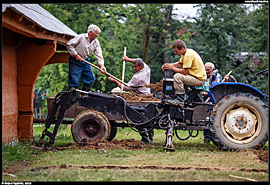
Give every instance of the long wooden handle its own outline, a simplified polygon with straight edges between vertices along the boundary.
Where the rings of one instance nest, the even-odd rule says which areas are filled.
[[[122,80],[124,83],[125,69],[125,59],[123,62],[122,76]],[[123,92],[123,84],[121,84],[121,95]],[[124,47],[124,56],[126,56],[126,47]]]
[[[232,72],[231,70],[227,75],[229,78],[229,76]],[[225,77],[222,81],[223,83],[225,81]]]
[[[127,84],[116,77],[111,74],[107,72],[105,72],[105,75],[109,76],[113,78],[119,82],[127,86],[129,85]],[[102,71],[101,68],[100,68],[97,66],[83,59],[80,60],[86,63],[99,70],[100,71]]]

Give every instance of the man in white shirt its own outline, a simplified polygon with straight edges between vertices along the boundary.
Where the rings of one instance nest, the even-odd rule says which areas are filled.
[[[142,59],[139,58],[135,59],[128,58],[127,56],[123,56],[123,62],[125,59],[125,61],[133,63],[135,73],[131,79],[127,84],[130,87],[124,86],[123,89],[125,91],[132,91],[138,94],[145,95],[151,95],[150,88],[145,87],[133,88],[136,87],[140,86],[149,85],[150,83],[150,79],[151,71],[148,65],[144,63]],[[121,83],[110,77],[109,76],[109,81],[117,84],[117,86],[121,88]]]
[[[96,39],[101,31],[99,27],[95,25],[91,24],[88,28],[88,33],[82,34],[79,35],[68,41],[66,45],[67,49],[69,52],[71,56],[69,58],[69,73],[68,84],[70,89],[73,88],[79,88],[79,82],[81,78],[83,82],[83,85],[82,90],[87,91],[89,91],[95,78],[91,66],[80,60],[82,59],[82,58],[88,61],[90,61],[91,60],[87,57],[91,54],[94,53],[94,54],[98,61],[98,64],[102,70],[101,72],[104,73],[106,72],[106,69],[104,65],[104,60],[102,54],[102,52],[99,41]]]
[[[150,79],[151,71],[148,65],[144,63],[142,59],[139,58],[135,59],[128,58],[127,56],[123,56],[123,62],[125,59],[125,61],[133,63],[135,73],[131,79],[127,84],[130,87],[124,86],[123,89],[125,91],[132,91],[138,94],[143,95],[151,95],[150,88],[144,87],[137,87],[140,86],[149,85],[150,83]],[[147,132],[147,128],[138,128],[139,131],[141,131],[140,134],[142,137],[141,141],[143,141],[145,143],[153,142],[154,131],[153,129]],[[109,81],[117,84],[117,86],[121,88],[121,83],[110,77],[109,76]],[[136,87],[138,88],[133,88]]]

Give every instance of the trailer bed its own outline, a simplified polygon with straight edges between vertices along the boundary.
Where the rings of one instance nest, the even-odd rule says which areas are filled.
[[[63,124],[71,124],[73,120],[69,119],[64,119],[67,118],[74,118],[83,111],[88,110],[88,108],[80,106],[76,104],[74,104],[67,110],[64,116]],[[160,101],[127,101],[127,103],[131,106],[141,106],[143,107],[149,105],[150,103],[157,104],[162,102]],[[126,120],[122,118],[117,116],[111,115],[113,114],[104,113],[106,117],[110,120],[124,121]],[[55,98],[53,97],[48,97],[47,100],[47,107],[48,111],[50,110],[53,104]],[[34,123],[42,123],[46,120],[42,119],[34,119]],[[55,115],[55,117],[58,117],[59,110],[58,110]]]

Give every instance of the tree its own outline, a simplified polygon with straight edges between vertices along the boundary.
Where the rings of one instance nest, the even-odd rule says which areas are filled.
[[[219,69],[223,76],[232,70],[234,74],[234,69],[232,69],[232,65],[236,62],[234,55],[242,50],[243,45],[248,42],[243,42],[246,33],[247,27],[247,9],[244,5],[238,4],[200,4],[198,12],[200,17],[194,19],[195,23],[188,25],[192,27],[184,34],[180,35],[187,41],[186,44],[190,47],[197,51],[203,59],[204,63],[209,62],[213,62],[218,70]],[[241,79],[236,79],[239,81]]]
[[[245,82],[247,74],[254,75],[253,71],[247,72],[249,66],[248,61],[241,63],[234,58],[235,54],[245,51],[254,52],[268,52],[268,4],[259,5],[255,11],[250,12],[245,4],[199,4],[198,18],[194,18],[195,22],[181,22],[174,19],[172,14],[173,4],[40,4],[47,10],[72,29],[79,34],[86,33],[89,24],[97,24],[101,29],[101,33],[98,39],[100,41],[107,71],[120,79],[122,75],[122,59],[124,47],[127,47],[127,55],[132,58],[141,57],[151,68],[151,83],[155,83],[162,79],[161,65],[165,62],[176,62],[180,58],[173,53],[172,45],[176,39],[182,39],[186,44],[188,48],[192,48],[199,53],[205,63],[209,61],[214,63],[223,76],[231,70],[239,82]],[[57,67],[59,73],[63,72],[67,74],[57,77],[62,79],[57,83],[67,83],[60,86],[56,84],[56,80],[48,81],[46,77],[53,79],[53,75],[57,76],[55,71],[51,70],[49,66],[45,66],[40,75],[37,81],[37,84],[50,86],[57,93],[67,87],[68,64],[54,64],[61,65]],[[109,82],[107,77],[95,69],[93,69],[96,77],[92,90],[99,90],[106,92],[115,87],[115,84]],[[126,63],[125,82],[129,81],[134,72],[132,63]],[[268,56],[263,58],[265,62],[255,70],[261,69],[268,65]],[[91,54],[90,59],[92,63],[97,64],[95,57]]]
[[[154,4],[136,4],[132,5],[126,4],[43,4],[41,5],[77,33],[85,33],[89,24],[92,23],[98,25],[102,31],[98,39],[100,41],[107,71],[120,79],[122,71],[122,64],[123,48],[127,46],[127,55],[134,58],[138,57],[142,58],[147,63],[152,66],[158,66],[155,68],[160,70],[162,62],[163,61],[150,63],[150,61],[155,58],[166,41],[167,31],[170,27],[168,23],[171,19],[172,5]],[[96,79],[93,85],[93,89],[98,89],[102,91],[107,91],[113,88],[115,85],[109,82],[107,77],[102,74],[98,71],[94,69]],[[130,80],[134,72],[132,64],[126,63],[125,81]],[[91,62],[95,63],[96,59],[93,55],[90,56]],[[156,80],[160,81],[160,77]]]
[[[244,51],[257,52],[265,52],[268,47],[268,31],[267,27],[268,23],[267,11],[268,5],[262,5],[254,11],[248,11],[248,6],[241,4],[203,4],[199,5],[199,17],[194,19],[196,23],[185,23],[184,27],[189,29],[183,29],[178,32],[181,39],[182,39],[186,42],[188,46],[196,50],[201,56],[204,62],[213,62],[223,76],[231,70],[233,71],[232,75],[236,78],[238,82],[247,83],[256,87],[261,90],[268,89],[268,84],[265,77],[257,77],[255,74],[259,68],[261,69],[268,65],[267,61],[269,56],[263,56],[262,61],[264,61],[257,70],[253,71],[250,68],[250,59],[252,55],[242,62],[236,60],[235,55]]]
[[[242,45],[240,45],[237,41],[241,40],[245,35],[242,33],[246,33],[246,25],[247,19],[244,18],[247,16],[247,9],[244,5],[238,4],[203,4],[198,6],[201,13],[200,17],[196,20],[197,24],[195,36],[198,37],[200,44],[201,43],[198,47],[202,52],[202,56],[205,62],[209,61],[215,63],[217,68],[223,68],[226,66],[228,70],[234,61],[233,54],[238,53],[241,49]]]
[[[44,67],[43,68],[38,77],[36,81],[34,89],[38,89],[42,92],[44,92],[48,89],[50,89],[48,96],[55,96],[57,93],[68,89],[68,82],[67,84],[68,76],[68,64],[64,64],[62,63],[60,64],[51,64]]]
[[[170,26],[169,22],[171,18],[172,10],[172,6],[171,4],[167,5],[161,4],[137,4],[131,12],[136,14],[137,24],[137,26],[141,28],[143,37],[143,60],[148,64],[150,60],[152,60],[158,53],[162,43],[162,39],[166,36],[168,27]],[[152,42],[156,45],[155,50],[151,52],[150,47]],[[128,21],[133,21],[132,16],[131,18],[130,16]],[[150,52],[151,54],[149,57]]]

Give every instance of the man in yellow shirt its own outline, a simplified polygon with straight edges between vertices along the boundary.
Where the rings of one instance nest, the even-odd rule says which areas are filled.
[[[186,48],[186,47],[185,43],[181,40],[177,40],[173,45],[174,52],[179,56],[181,56],[180,61],[173,63],[166,63],[161,67],[162,71],[167,69],[175,71],[176,73],[173,78],[174,78],[175,98],[175,99],[166,101],[167,104],[170,104],[183,106],[184,104],[185,86],[203,86],[207,78],[203,62],[201,58],[196,51]]]

